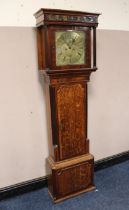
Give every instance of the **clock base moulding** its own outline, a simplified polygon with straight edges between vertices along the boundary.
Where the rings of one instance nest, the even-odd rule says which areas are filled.
[[[58,203],[67,199],[69,199],[73,197],[77,196],[83,193],[89,192],[94,190],[97,188],[94,186],[90,186],[92,187],[89,187],[83,190],[77,191],[79,192],[71,193],[70,195],[64,196],[60,198],[53,197],[53,196],[49,190],[48,192],[54,203]]]

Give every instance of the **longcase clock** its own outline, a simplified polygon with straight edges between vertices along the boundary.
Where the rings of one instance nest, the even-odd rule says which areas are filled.
[[[87,135],[87,84],[91,73],[97,70],[96,63],[96,28],[98,24],[98,13],[92,13],[53,9],[40,9],[35,15],[37,23],[38,56],[39,70],[44,74],[46,86],[46,98],[49,133],[50,151],[50,155],[48,158],[48,162],[50,170],[48,185],[49,192],[55,203],[65,199],[94,189],[95,188],[93,180],[94,160],[93,156],[89,152],[89,141]]]

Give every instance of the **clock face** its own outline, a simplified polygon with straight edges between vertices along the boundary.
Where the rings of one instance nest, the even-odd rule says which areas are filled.
[[[81,65],[85,64],[85,37],[85,32],[81,31],[75,31],[70,30],[72,31],[59,31],[55,32],[56,46],[56,66],[73,65]]]

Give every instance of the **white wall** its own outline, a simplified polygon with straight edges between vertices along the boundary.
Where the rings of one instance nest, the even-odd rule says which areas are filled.
[[[88,126],[91,151],[94,155],[96,160],[125,151],[129,149],[129,131],[128,127],[129,123],[129,84],[128,80],[129,76],[128,65],[129,67],[129,61],[128,57],[129,53],[129,2],[125,0],[104,1],[100,0],[96,1],[76,0],[76,5],[74,0],[36,1],[27,0],[0,1],[0,25],[5,27],[0,27],[0,69],[1,73],[0,80],[0,167],[1,171],[0,176],[0,188],[31,179],[46,175],[46,160],[48,152],[45,105],[44,88],[43,90],[44,83],[43,78],[39,77],[37,63],[36,32],[34,28],[30,27],[20,27],[23,26],[34,26],[35,24],[33,13],[42,7],[71,9],[101,12],[103,13],[99,20],[100,24],[97,35],[97,45],[98,49],[97,56],[99,70],[91,75],[91,81],[89,85],[89,126]],[[119,30],[110,30],[112,29],[121,29]]]
[[[42,0],[35,1],[29,0],[10,0],[12,1],[6,0],[0,0],[0,25],[3,26],[35,26],[35,19],[33,16],[34,13],[41,8],[53,8],[66,9],[81,10],[93,12],[98,12],[102,13],[102,15],[99,20],[100,24],[98,28],[105,29],[129,30],[129,1],[127,0],[107,0],[109,1],[101,0],[95,0],[97,1],[91,0]]]
[[[45,104],[43,87],[40,85],[43,84],[43,79],[39,77],[37,69],[36,37],[36,33],[35,29],[31,28],[4,27],[0,27],[0,70],[1,74],[0,79],[0,187],[8,186],[12,184],[42,176],[46,174],[46,163],[45,159],[48,155],[47,135],[46,128]]]
[[[98,30],[97,37],[98,37],[97,42],[98,49],[97,50],[98,71],[92,74],[91,78],[91,82],[89,84],[89,135],[88,135],[91,140],[91,151],[95,156],[95,160],[99,159],[113,155],[125,151],[129,150],[129,32],[120,31],[102,30]]]

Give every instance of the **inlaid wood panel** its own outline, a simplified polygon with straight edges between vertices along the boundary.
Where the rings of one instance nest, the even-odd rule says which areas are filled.
[[[77,83],[75,84],[68,84],[62,85],[57,88],[56,96],[57,104],[57,116],[58,120],[59,136],[59,148],[60,158],[61,160],[69,158],[86,153],[86,106],[85,102],[86,92],[86,85]]]

